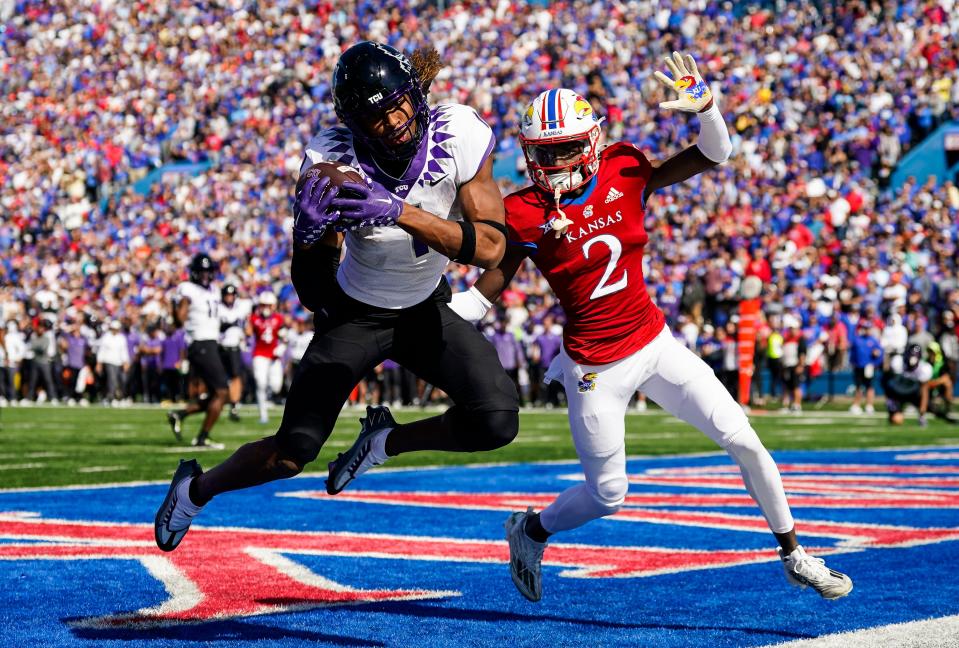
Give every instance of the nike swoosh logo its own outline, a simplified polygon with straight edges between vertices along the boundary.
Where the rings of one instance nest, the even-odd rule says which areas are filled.
[[[446,178],[449,174],[444,174],[444,175],[438,178],[434,179],[432,179],[428,181],[430,186],[435,186],[440,182]]]

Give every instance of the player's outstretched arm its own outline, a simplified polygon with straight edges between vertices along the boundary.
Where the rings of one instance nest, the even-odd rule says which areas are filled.
[[[180,296],[173,304],[172,313],[175,325],[178,327],[184,326],[188,316],[190,301],[188,297]]]
[[[482,319],[511,281],[520,266],[527,255],[523,248],[516,246],[507,246],[506,252],[497,267],[485,270],[469,291],[454,294],[450,303],[450,308],[459,315],[468,321],[476,323]]]
[[[366,183],[344,182],[340,187],[353,195],[337,195],[331,202],[337,227],[345,231],[356,227],[397,225],[425,244],[457,262],[487,268],[496,267],[505,250],[505,218],[502,197],[492,175],[492,159],[488,158],[473,178],[458,189],[458,198],[462,206],[464,221],[451,221],[404,202],[381,185],[366,177]]]
[[[666,64],[671,76],[656,70],[655,77],[665,86],[678,94],[677,99],[660,103],[660,108],[696,113],[700,122],[699,138],[696,144],[658,164],[653,164],[654,168],[644,192],[644,201],[656,190],[685,180],[727,160],[732,149],[727,127],[713,95],[700,74],[692,56],[674,52],[671,57],[666,57]]]
[[[397,224],[417,239],[455,261],[488,269],[496,266],[502,258],[506,247],[505,234],[505,214],[501,192],[492,175],[492,159],[488,158],[472,180],[460,186],[458,193],[464,216],[464,221],[449,221],[406,203]]]

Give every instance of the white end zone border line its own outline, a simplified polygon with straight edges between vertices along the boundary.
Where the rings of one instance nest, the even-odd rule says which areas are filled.
[[[393,467],[378,467],[374,474],[411,472],[420,470],[430,471],[465,468],[470,469],[484,469],[494,467],[506,467],[518,465],[579,465],[579,459],[562,459],[558,460],[529,461],[525,462],[511,461],[462,464],[413,466]],[[0,494],[70,490],[89,490],[156,485],[169,485],[168,480],[137,481],[94,484],[78,484],[54,486],[0,488]],[[795,449],[775,450],[771,452],[873,452],[904,451],[959,451],[959,446],[951,445],[907,445],[867,448],[830,448],[818,450],[799,450]],[[627,455],[627,460],[697,458],[728,455],[722,450],[700,452],[657,455],[644,454]],[[327,472],[304,472],[291,479],[327,477]]]
[[[959,643],[959,615],[889,625],[866,629],[826,635],[812,639],[799,640],[768,645],[764,648],[955,648]]]

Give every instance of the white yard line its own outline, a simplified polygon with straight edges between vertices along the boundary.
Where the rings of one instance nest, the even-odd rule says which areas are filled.
[[[833,634],[811,639],[793,641],[769,645],[765,648],[839,648],[955,648],[959,643],[959,615],[883,626],[861,630]]]
[[[21,464],[14,464],[0,465],[0,471],[9,470],[23,470],[41,468],[46,466],[46,463],[23,463]]]
[[[77,473],[95,473],[112,472],[124,470],[128,467],[126,466],[91,466],[87,467],[81,467],[77,469]]]

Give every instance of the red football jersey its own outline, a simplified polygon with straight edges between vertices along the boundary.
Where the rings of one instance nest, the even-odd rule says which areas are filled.
[[[278,331],[282,328],[284,320],[278,313],[273,313],[268,317],[264,317],[258,313],[253,313],[251,317],[251,323],[254,334],[254,357],[262,357],[273,358],[278,341]]]
[[[644,248],[649,239],[644,227],[644,209],[642,198],[652,167],[642,152],[630,144],[617,143],[601,152],[599,170],[581,195],[561,205],[566,217],[573,222],[564,235],[557,239],[549,221],[558,216],[553,197],[534,185],[514,193],[505,199],[506,217],[510,243],[527,247],[530,257],[547,280],[566,313],[567,321],[564,331],[564,346],[570,358],[580,364],[595,365],[617,361],[641,349],[660,333],[665,323],[664,315],[648,296],[642,268]]]

